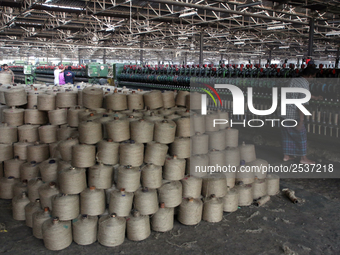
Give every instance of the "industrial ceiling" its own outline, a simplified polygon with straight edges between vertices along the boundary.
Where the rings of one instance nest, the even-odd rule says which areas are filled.
[[[189,60],[196,60],[200,49],[200,40],[203,40],[203,48],[205,60],[220,58],[220,56],[235,58],[266,58],[270,51],[272,57],[285,58],[312,56],[321,59],[333,58],[337,55],[340,42],[340,0],[323,1],[319,0],[284,0],[270,1],[248,0],[244,1],[204,0],[85,0],[81,1],[71,0],[0,0],[0,44],[2,56],[17,56],[24,57],[30,54],[39,57],[58,57],[62,54],[74,58],[102,58],[104,54],[108,58],[124,61],[129,60],[139,60],[140,50],[144,49],[144,58],[148,60],[157,60],[164,61],[181,58],[185,55]],[[308,51],[308,42],[313,39],[313,51]],[[314,32],[312,38],[309,32],[311,27]]]

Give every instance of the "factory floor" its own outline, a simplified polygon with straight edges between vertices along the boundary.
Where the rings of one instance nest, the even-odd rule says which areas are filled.
[[[222,222],[216,223],[201,222],[196,226],[185,226],[176,221],[172,232],[166,233],[159,233],[153,232],[149,238],[141,242],[133,242],[126,239],[123,244],[115,248],[107,248],[97,243],[87,246],[79,246],[74,243],[65,250],[58,252],[52,252],[45,249],[43,242],[32,236],[32,230],[23,223],[13,220],[11,216],[11,201],[0,200],[0,253],[11,254],[100,254],[228,254],[240,254],[244,255],[253,254],[302,254],[340,254],[340,179],[282,179],[281,184],[281,189],[287,187],[295,191],[297,196],[306,202],[299,204],[294,204],[282,194],[272,197],[270,201],[262,207],[243,207],[233,213],[225,213]],[[257,146],[256,151],[258,158],[266,159],[271,163],[281,164],[280,147]],[[334,163],[336,169],[340,169],[340,163]]]

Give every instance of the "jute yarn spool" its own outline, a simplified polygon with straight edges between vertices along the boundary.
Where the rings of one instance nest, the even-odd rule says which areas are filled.
[[[166,116],[174,115],[176,111],[176,108],[174,107],[172,108],[168,108],[160,109],[159,112],[161,115]],[[182,116],[177,115],[180,117]]]
[[[27,95],[27,109],[34,109],[32,108],[37,107],[38,101],[38,95],[42,92],[35,91],[31,91],[33,92],[28,92]]]
[[[182,185],[180,181],[172,181],[170,182],[166,182],[158,189],[159,197],[159,202],[163,202],[165,205],[165,207],[175,207],[181,204],[182,200]]]
[[[186,161],[185,159],[181,159],[174,155],[173,157],[167,156],[165,162],[163,169],[163,177],[165,180],[174,181],[180,180],[184,178],[185,174]]]
[[[184,177],[181,181],[183,189],[183,191],[182,196],[185,198],[198,198],[201,196],[202,184],[202,178],[198,178],[193,176],[187,175],[189,176]]]
[[[54,110],[48,111],[48,115],[49,121],[52,125],[60,125],[67,124],[67,109],[58,109]]]
[[[201,134],[205,133],[206,129],[205,131],[205,115],[201,115],[195,114],[192,116],[194,129],[195,133],[203,133]]]
[[[154,137],[154,141],[165,144],[173,143],[175,139],[176,128],[176,124],[174,121],[168,120],[162,120],[164,121],[159,121],[155,122]]]
[[[8,85],[12,83],[12,75],[9,73],[0,73],[0,83],[6,85]],[[3,103],[2,101],[1,103]]]
[[[58,144],[58,149],[60,153],[62,160],[69,162],[72,160],[72,147],[79,144],[79,142],[77,138],[73,138],[71,137],[66,140],[62,141]]]
[[[218,114],[216,113],[210,113],[212,114],[207,114],[205,118],[205,128],[207,132],[210,132],[219,131],[219,125],[215,125],[215,128],[214,125],[214,120],[219,118]]]
[[[184,110],[180,111],[176,111],[176,113],[182,117],[191,117],[191,116],[193,113],[188,109],[187,108],[184,112]]]
[[[191,151],[190,147],[191,143],[190,138],[176,137],[174,141],[170,146],[170,153],[171,155],[175,155],[179,158],[181,159],[188,158],[190,157]]]
[[[185,225],[196,225],[202,220],[203,203],[200,199],[188,198],[184,198],[179,207],[178,216],[177,218],[179,222]]]
[[[111,166],[104,165],[101,163],[96,165],[89,168],[88,173],[88,184],[91,188],[92,185],[98,189],[107,189],[111,187],[112,183],[113,167]]]
[[[77,144],[72,147],[72,166],[82,168],[86,168],[95,165],[96,161],[95,155],[96,153],[96,147],[93,145],[81,144]]]
[[[110,121],[114,120],[114,117],[109,115],[105,113],[103,114],[102,114],[100,118],[97,120],[100,124],[101,122],[102,128],[103,138],[108,138],[108,136],[105,123],[109,122]]]
[[[218,111],[218,113],[219,119],[226,120],[228,121],[228,122],[224,124],[220,124],[218,125],[220,130],[223,130],[229,127],[229,114],[230,113],[226,112]]]
[[[226,146],[229,147],[237,147],[238,145],[238,141],[239,131],[236,129],[230,128],[226,128],[228,129],[225,129]]]
[[[52,199],[52,208],[53,206],[52,215],[53,217],[57,217],[62,220],[70,220],[74,219],[79,215],[80,209],[79,199],[79,195],[78,195],[56,194]]]
[[[244,184],[250,184],[254,182],[255,178],[255,176],[253,172],[251,171],[243,171],[242,172],[241,167],[245,167],[245,164],[243,160],[241,162],[241,166],[237,167],[236,178],[236,182],[242,182]]]
[[[209,165],[209,159],[208,155],[193,155],[188,159],[187,170],[188,168],[187,173],[193,176],[198,177],[204,177],[207,173],[207,169]]]
[[[77,101],[77,105],[82,106],[83,106],[83,95],[82,90],[78,90],[78,94],[77,92],[78,96]]]
[[[5,161],[13,158],[13,148],[12,144],[0,144],[0,162],[3,161]]]
[[[239,195],[238,206],[248,206],[252,204],[253,200],[253,185],[251,184],[240,184],[242,185],[237,185],[236,187],[238,190]]]
[[[175,101],[174,92],[172,91],[165,91],[162,93],[163,107],[166,108],[170,108],[175,106],[176,105]]]
[[[25,124],[39,125],[43,125],[48,123],[48,117],[46,112],[45,111],[41,111],[34,108],[35,109],[25,109],[24,116],[24,120]]]
[[[58,147],[60,142],[53,142],[55,143],[51,143],[47,144],[49,145],[49,148],[50,156],[56,158],[61,159],[61,157],[60,152]]]
[[[163,121],[164,120],[164,116],[162,115],[152,113],[150,116],[144,115],[144,119],[151,122]]]
[[[124,241],[125,240],[126,224],[126,219],[122,217],[119,217],[114,214],[109,214],[111,215],[104,216],[99,219],[98,228],[98,241],[101,245],[109,247],[113,247],[121,245]]]
[[[101,108],[103,103],[103,93],[102,89],[93,87],[86,87],[82,92],[82,105],[87,108],[92,109],[97,108]]]
[[[18,128],[13,126],[8,126],[8,124],[6,123],[0,125],[0,143],[9,144],[10,144],[14,143],[18,141]]]
[[[176,119],[176,136],[179,137],[190,137],[191,134],[190,129],[191,124],[190,119],[189,117],[182,117],[178,119]]]
[[[196,133],[196,135],[192,136],[191,139],[192,143],[191,150],[191,154],[193,155],[198,154],[196,155],[207,154],[209,150],[209,136],[206,134]]]
[[[79,215],[77,218],[72,220],[72,227],[73,241],[79,245],[88,245],[93,243],[97,241],[97,229],[98,217],[94,216],[84,215]]]
[[[215,172],[223,172],[223,168],[225,165],[225,151],[223,151],[213,150],[208,153],[209,161],[209,165],[212,166],[216,167],[215,170]]]
[[[105,189],[106,202],[107,206],[110,202],[111,196],[111,192],[116,191],[117,191],[117,189],[115,183],[112,183],[111,187],[107,189]]]
[[[33,202],[40,198],[40,196],[38,191],[39,189],[44,183],[40,177],[36,178],[29,180],[27,185],[28,191],[28,197],[31,202]]]
[[[45,126],[40,126],[38,129],[40,141],[46,143],[53,143],[57,141],[57,126],[55,125],[43,125]]]
[[[127,95],[119,93],[118,94],[115,90],[115,93],[107,95],[105,98],[106,106],[107,109],[111,109],[115,111],[120,111],[128,109],[127,99]]]
[[[58,128],[57,129],[57,140],[60,141],[65,140],[71,137],[76,137],[78,134],[77,128],[73,128],[65,125],[66,126],[62,126]]]
[[[4,110],[9,108],[9,107],[5,105],[1,105],[0,103],[0,121],[3,122],[4,122],[4,113],[3,112]],[[0,88],[1,90],[1,86]]]
[[[18,109],[12,108],[8,109],[4,109],[3,112],[3,122],[4,122],[11,126],[20,126],[24,124],[24,109],[16,108]]]
[[[57,175],[58,163],[58,159],[56,158],[50,158],[46,160],[39,164],[39,168],[41,176],[43,182],[47,182],[47,183],[55,181],[57,181]]]
[[[6,104],[8,106],[21,106],[27,104],[27,97],[25,89],[22,87],[16,87],[18,88],[13,87],[10,89],[5,91],[5,95],[4,93]]]
[[[55,182],[49,182],[51,183],[46,183],[41,186],[38,190],[41,206],[43,208],[47,207],[51,209],[51,210],[53,209],[52,204],[52,198],[56,195],[60,193],[58,188]]]
[[[39,125],[26,125],[28,124],[21,126],[18,127],[18,131],[19,141],[21,141],[34,142],[39,141],[39,130],[38,132]]]
[[[97,161],[108,165],[114,165],[118,163],[119,161],[119,143],[113,142],[113,140],[111,139],[106,139],[108,140],[103,140],[98,143]]]
[[[226,141],[225,135],[225,131],[223,130],[219,131],[213,132],[207,132],[207,133],[209,137],[209,150],[213,150],[213,149],[222,151],[223,150],[226,148],[226,144],[225,139]]]
[[[273,196],[278,194],[280,190],[280,179],[278,175],[270,174],[268,174],[266,179],[267,183],[267,193],[269,196]]]
[[[144,240],[149,237],[151,233],[149,216],[145,216],[141,215],[138,211],[136,211],[126,220],[127,228],[127,237],[129,240],[136,241],[140,241]]]
[[[146,165],[142,168],[141,176],[142,178],[142,186],[145,187],[152,189],[156,189],[160,187],[162,184],[162,167],[158,165],[152,164],[154,163],[150,163]],[[143,215],[145,214],[139,210]]]
[[[156,213],[158,210],[158,203],[157,192],[155,189],[143,188],[137,190],[134,195],[134,208],[139,211],[140,214],[145,215],[150,215]]]
[[[12,199],[13,197],[13,187],[19,180],[11,176],[9,177],[2,177],[0,180],[0,198],[3,199]]]
[[[8,177],[11,176],[15,178],[20,178],[20,166],[26,162],[25,160],[20,160],[18,156],[17,156],[13,159],[11,159],[4,161],[4,177]]]
[[[186,104],[186,96],[190,94],[188,91],[180,90],[177,95],[176,98],[176,105],[179,106],[185,106]]]
[[[60,221],[58,217],[56,218],[50,219],[44,222],[42,226],[42,231],[44,243],[45,247],[49,250],[56,251],[64,249],[71,245],[72,241],[72,236],[71,221]]]
[[[85,190],[87,186],[86,179],[86,170],[83,168],[78,168],[73,167],[69,168],[65,168],[59,171],[58,172],[58,180],[59,188],[62,193],[69,194],[78,194],[84,190]]]
[[[91,216],[95,216],[100,215],[104,213],[106,204],[105,201],[105,193],[103,189],[96,189],[96,187],[92,186],[91,187],[84,190],[80,193],[80,208],[81,214],[86,214]]]
[[[79,123],[79,118],[78,116],[79,112],[85,112],[85,109],[78,106],[73,108],[68,109],[67,116],[67,124],[71,127],[78,127]]]
[[[136,143],[132,140],[120,144],[119,151],[120,161],[120,165],[130,165],[134,167],[135,167],[139,166],[143,164],[144,154],[144,145],[139,143]]]
[[[120,142],[131,139],[130,138],[130,122],[126,119],[120,119],[117,117],[115,117],[115,119],[111,121],[105,123],[106,127],[107,134],[108,138],[110,138],[115,142]]]
[[[255,160],[250,162],[246,164],[248,166],[255,170],[254,173],[255,177],[259,179],[263,179],[266,178],[267,175],[268,163],[266,160],[261,159],[257,159]]]
[[[39,144],[41,143],[37,142],[36,143],[27,147],[27,161],[32,162],[30,161],[34,161],[39,163],[49,158],[49,148],[48,144],[43,144],[45,143]]]
[[[38,97],[38,101],[37,106],[38,110],[45,111],[50,111],[55,109],[56,107],[56,96],[53,94],[39,94]]]
[[[202,94],[197,92],[193,92],[186,96],[186,108],[193,110],[200,110],[201,108],[202,102]]]
[[[267,195],[267,184],[266,179],[255,179],[254,183],[253,184],[253,199],[258,199],[266,195]]]
[[[124,188],[120,190],[115,190],[111,191],[109,203],[109,212],[111,213],[115,213],[117,216],[122,217],[128,217],[132,208],[133,202],[134,193],[130,192],[126,192]]]
[[[25,216],[25,206],[30,203],[30,202],[27,196],[26,192],[24,192],[18,196],[13,197],[12,204],[12,211],[13,219],[20,221],[22,221],[26,219]]]
[[[236,172],[231,171],[227,171],[229,172],[224,173],[227,179],[227,185],[229,188],[233,188],[235,186],[236,182]]]
[[[36,161],[30,161],[32,162],[27,162],[20,165],[20,179],[23,180],[31,180],[31,179],[39,177],[39,169],[38,165]]]
[[[238,208],[239,194],[238,189],[234,188],[229,189],[228,187],[227,193],[223,198],[223,211],[226,212],[233,212],[237,210]]]
[[[40,201],[39,199],[35,200],[37,201],[31,202],[25,206],[25,220],[26,226],[30,227],[31,229],[33,226],[33,214],[36,212],[40,212],[42,211]]]
[[[138,110],[144,109],[144,103],[143,94],[137,93],[134,92],[136,91],[132,91],[132,93],[127,95],[127,97],[128,109],[131,110],[135,109]]]
[[[241,155],[240,157],[240,152],[238,147],[227,147],[225,151],[225,162],[226,166],[238,166],[240,165]]]
[[[159,143],[160,142],[155,142],[151,141],[153,142],[149,142],[146,147],[144,161],[146,163],[152,163],[159,166],[163,166],[164,165],[166,154],[167,156],[168,147],[167,145]]]
[[[60,92],[56,94],[56,107],[63,108],[67,108],[72,107],[77,105],[77,100],[78,94],[72,91],[73,92]]]
[[[85,121],[87,122],[83,122],[79,123],[79,128],[78,126],[79,134],[79,141],[80,143],[91,144],[95,144],[102,140],[102,127],[100,122],[92,121]]]
[[[138,143],[147,143],[152,141],[153,140],[154,132],[154,123],[149,121],[143,120],[145,119],[140,119],[140,120],[132,122],[130,122],[131,139]]]
[[[160,207],[156,213],[151,217],[151,227],[153,231],[162,232],[167,232],[173,229],[174,221],[174,208],[165,208],[165,204],[164,203],[160,203]]]
[[[204,221],[211,222],[219,222],[222,220],[223,216],[223,203],[222,198],[217,198],[214,194],[204,200],[203,209],[203,213],[202,218]]]
[[[203,179],[202,188],[202,193],[203,197],[208,197],[214,194],[217,197],[223,197],[226,195],[227,191],[227,183],[226,178],[224,174],[216,173],[208,175]]]
[[[32,218],[33,224],[32,231],[33,229],[33,236],[39,239],[43,239],[42,230],[42,225],[45,221],[50,219],[51,217],[51,215],[48,207],[45,207],[43,211],[38,211],[34,213],[33,214]]]
[[[255,147],[253,144],[245,144],[244,141],[240,147],[239,145],[240,153],[241,160],[243,160],[247,163],[256,160]]]
[[[143,96],[144,96],[144,100],[145,106],[149,108],[150,109],[157,109],[163,107],[163,99],[161,91],[157,90],[153,90],[153,91],[145,93]]]
[[[79,111],[78,114],[78,122],[80,122],[88,119],[89,118],[93,117],[97,118],[100,116],[96,115],[95,116],[96,112],[94,110],[86,109],[83,111]]]
[[[33,143],[30,143],[26,141],[21,141],[23,142],[14,143],[13,146],[14,155],[18,156],[21,160],[26,160],[27,158],[27,148],[29,145],[33,145]],[[0,153],[1,151],[1,145],[0,147]],[[0,154],[1,155],[1,152]],[[1,159],[1,156],[0,157]]]
[[[125,189],[125,191],[130,192],[135,192],[140,186],[140,182],[141,172],[139,168],[138,167],[124,166],[120,166],[118,169],[118,173],[117,180],[116,184],[118,189]]]
[[[20,196],[24,191],[27,195],[28,193],[27,184],[27,180],[23,180],[23,181],[15,183],[13,186],[13,197],[15,197]]]

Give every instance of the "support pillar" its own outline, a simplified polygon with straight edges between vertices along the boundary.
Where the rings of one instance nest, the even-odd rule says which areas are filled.
[[[202,68],[203,64],[203,32],[201,32],[200,35],[200,47],[199,60],[199,64]]]
[[[313,53],[313,48],[314,32],[314,19],[311,18],[309,22],[309,37],[308,48],[308,52],[307,56],[310,57],[312,57]]]

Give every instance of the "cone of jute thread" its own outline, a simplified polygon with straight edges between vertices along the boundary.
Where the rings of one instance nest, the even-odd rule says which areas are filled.
[[[191,154],[191,143],[190,138],[186,137],[176,137],[174,141],[170,146],[170,155],[175,155],[179,158],[183,159],[185,158],[189,158]]]
[[[212,195],[204,200],[203,209],[203,214],[202,219],[209,222],[219,222],[222,220],[223,216],[223,198],[217,198],[213,193]]]
[[[48,250],[57,251],[64,249],[71,245],[72,241],[72,232],[71,221],[69,220],[65,221],[59,220],[58,216],[53,218],[45,221],[42,225],[42,231],[44,243],[45,246]]]
[[[192,124],[194,128],[194,132],[197,133],[203,133],[201,134],[205,133],[206,129],[205,131],[205,115],[193,114],[194,115],[190,118],[194,121],[193,122]]]
[[[200,199],[188,198],[183,198],[183,199],[179,207],[178,216],[177,218],[179,222],[185,225],[196,225],[202,220],[203,203]]]
[[[104,216],[99,219],[98,228],[98,241],[101,245],[109,247],[113,247],[121,245],[124,241],[125,239],[126,225],[126,219],[122,217],[116,216],[113,212],[112,214]]]
[[[30,202],[27,196],[27,194],[25,191],[21,194],[12,198],[12,207],[13,219],[20,221],[24,221],[26,219],[25,216],[25,206],[30,203]]]
[[[77,105],[77,100],[78,94],[72,91],[73,92],[60,92],[56,94],[56,107],[65,108],[73,107]]]
[[[82,168],[86,168],[95,165],[96,161],[96,147],[93,145],[81,144],[77,144],[72,147],[72,161],[71,159],[72,166]]]
[[[39,168],[41,176],[43,182],[48,183],[53,181],[57,181],[57,172],[59,159],[55,158],[50,158],[46,160],[39,164]]]
[[[150,225],[150,221],[149,216],[141,215],[140,212],[139,212],[135,210],[126,220],[127,230],[127,238],[132,241],[141,241],[146,239],[150,236],[151,232]]]
[[[33,212],[32,218],[33,226],[32,224],[33,236],[39,239],[43,239],[42,232],[42,225],[44,222],[52,217],[50,213],[50,211],[48,207],[45,207],[43,211],[38,211],[34,213]]]
[[[12,151],[12,154],[19,157],[20,160],[26,160],[27,158],[27,148],[29,145],[33,145],[33,143],[27,142],[25,139],[24,141],[20,141],[16,143],[14,143],[12,147],[11,145],[10,147]],[[0,149],[1,151],[1,146]]]
[[[52,197],[52,208],[53,206],[52,215],[53,217],[57,217],[62,220],[71,220],[75,218],[79,215],[80,211],[80,206],[79,197],[78,193],[77,195],[58,194]]]
[[[239,166],[240,164],[241,159],[240,152],[238,147],[226,147],[225,152],[225,165],[228,166]]]
[[[68,108],[67,119],[67,124],[71,127],[78,127],[79,123],[79,119],[78,116],[79,112],[84,112],[85,110],[86,109],[79,107],[81,106],[76,106],[69,109]]]
[[[81,214],[86,214],[91,216],[95,216],[103,214],[105,210],[106,205],[105,200],[105,193],[103,189],[96,189],[96,187],[92,186],[91,187],[84,190],[80,193],[80,210]]]
[[[174,181],[183,179],[185,175],[186,160],[177,158],[177,155],[175,155],[171,157],[167,155],[163,169],[163,177],[165,180]]]
[[[38,110],[44,111],[48,111],[53,110],[56,108],[56,96],[53,94],[40,94],[38,95],[37,106]]]
[[[233,212],[237,210],[238,208],[239,193],[237,188],[229,188],[228,186],[227,193],[223,198],[223,211],[226,212]]]
[[[213,194],[217,197],[223,197],[226,195],[227,191],[227,181],[225,175],[221,173],[213,173],[215,174],[211,174],[205,175],[207,176],[203,178],[202,189],[202,193],[203,197],[208,197],[212,195]]]
[[[140,214],[145,215],[151,215],[157,212],[158,210],[158,202],[157,191],[154,189],[150,189],[146,187],[137,190],[134,195],[134,207]]]
[[[253,184],[253,199],[257,200],[258,199],[266,195],[267,195],[267,184],[266,179],[259,179],[255,178],[255,180]]]
[[[44,211],[41,208],[40,199],[36,199],[36,201],[32,202],[31,202],[25,206],[25,220],[26,226],[30,227],[31,229],[33,226],[33,215],[35,212],[39,212]]]
[[[172,91],[165,91],[162,93],[163,107],[166,108],[170,108],[175,106],[176,105],[175,101],[174,92]]]
[[[48,116],[46,112],[44,111],[40,111],[35,107],[32,109],[25,109],[24,116],[24,123],[26,124],[39,125],[43,125],[48,123]]]
[[[19,183],[19,179],[12,177],[14,176],[11,176],[7,177],[2,177],[0,180],[0,198],[3,199],[12,199],[14,195],[13,194],[13,187],[18,181]]]
[[[185,106],[186,104],[186,96],[190,94],[190,92],[182,90],[178,91],[178,93],[176,97],[176,105],[179,106]]]
[[[244,184],[252,184],[254,182],[255,178],[254,172],[252,171],[242,171],[242,167],[246,166],[246,164],[244,160],[241,160],[240,165],[242,166],[237,167],[236,176],[236,180],[235,178],[236,183],[240,182]]]
[[[226,146],[228,147],[232,147],[233,148],[238,147],[238,141],[239,133],[238,129],[236,129],[228,127],[225,131]]]
[[[148,92],[143,95],[144,97],[144,102],[145,106],[149,108],[150,109],[157,109],[163,107],[163,99],[161,91],[157,90],[153,90],[149,92]]]
[[[13,187],[13,197],[19,196],[24,192],[28,193],[27,182],[29,182],[25,179],[26,180],[23,180],[14,184]]]
[[[72,167],[68,168],[65,168],[58,171],[58,180],[59,188],[62,193],[69,194],[78,194],[83,191],[87,187],[86,178],[86,169],[82,168],[79,168]]]
[[[48,115],[49,121],[52,125],[60,125],[67,124],[67,109],[62,108],[58,108],[58,109],[48,111]]]
[[[165,181],[163,185],[158,189],[159,201],[160,202],[164,202],[165,206],[168,207],[175,207],[181,204],[182,200],[182,183],[179,181]]]
[[[39,191],[38,191],[39,189],[44,183],[41,178],[42,177],[36,177],[38,178],[34,178],[28,181],[28,186],[27,184],[28,190],[28,197],[31,202],[33,202],[40,198]]]
[[[109,205],[109,212],[111,213],[115,213],[117,216],[122,217],[128,217],[132,208],[133,202],[134,193],[130,192],[126,192],[124,188],[123,188],[119,190],[115,190],[111,191]]]
[[[24,124],[24,109],[11,107],[13,108],[5,109],[3,111],[3,122],[4,122],[11,126],[20,126]]]
[[[41,207],[43,208],[47,207],[51,210],[53,209],[52,204],[52,198],[56,195],[60,193],[58,188],[56,182],[49,182],[51,183],[46,183],[39,187],[38,191],[40,200]]]
[[[100,163],[93,166],[88,169],[88,183],[89,187],[94,186],[98,189],[106,189],[110,188],[112,184],[113,168],[112,166],[106,165]]]
[[[39,125],[24,124],[26,125],[19,126],[18,129],[18,135],[19,141],[23,141],[25,140],[28,142],[35,142],[40,140],[39,135],[39,130],[38,132]]]
[[[103,103],[103,93],[102,89],[93,87],[88,87],[82,90],[82,105],[85,107],[90,109],[101,108]]]
[[[191,133],[190,132],[190,125],[191,125],[190,121],[190,117],[182,117],[178,119],[176,119],[176,136],[179,137],[190,137]]]
[[[174,142],[175,138],[176,130],[176,124],[174,121],[168,120],[163,120],[161,121],[157,121],[155,122],[154,137],[154,141],[165,144],[169,144]]]
[[[266,195],[262,197],[255,201],[255,205],[259,206],[263,206],[265,204],[269,201],[270,201],[270,196],[268,195]]]
[[[89,121],[86,121],[79,123],[78,129],[79,131],[79,141],[80,143],[91,144],[95,144],[102,140],[102,127],[101,123],[96,121],[92,121],[88,120]]]
[[[92,216],[84,214],[80,214],[78,217],[72,220],[72,229],[73,241],[79,245],[89,245],[97,241],[97,233],[98,217],[96,216]]]
[[[120,93],[116,92],[118,91],[113,91],[115,92],[106,96],[105,97],[106,107],[107,109],[111,109],[115,111],[120,111],[125,110],[128,108],[127,99],[127,95]]]
[[[144,119],[140,119],[140,120],[132,122],[130,122],[130,125],[131,139],[137,142],[138,143],[147,143],[152,141],[153,140],[154,132],[154,123],[150,121],[148,121]]]
[[[0,144],[0,162],[8,160],[13,158],[13,148],[12,144]]]
[[[48,143],[53,143],[57,141],[57,126],[55,125],[43,125],[45,126],[41,126],[38,128],[39,134],[39,139],[41,142]]]
[[[28,162],[35,161],[38,163],[43,162],[43,161],[48,159],[49,157],[49,148],[48,144],[37,142],[32,145],[29,145],[27,148],[27,160]]]
[[[226,147],[225,131],[223,130],[219,130],[221,131],[211,132],[207,132],[207,133],[209,137],[209,141],[208,146],[209,150],[211,150],[213,149],[221,151],[225,149]]]
[[[8,106],[21,106],[27,104],[27,95],[25,90],[24,87],[13,87],[10,89],[5,91],[7,92],[4,93],[6,104]]]
[[[114,120],[109,121],[104,124],[106,126],[107,136],[107,137],[112,139],[115,142],[120,142],[131,139],[130,138],[130,123],[127,119],[123,119],[118,117],[114,117]]]
[[[218,110],[218,113],[219,119],[226,120],[228,121],[227,123],[223,124],[219,124],[219,129],[222,130],[223,130],[229,127],[229,117],[229,113],[227,112],[225,112]]]
[[[270,174],[266,176],[267,186],[267,191],[268,195],[273,196],[278,194],[280,190],[280,179],[278,175]]]
[[[77,137],[78,135],[78,133],[77,128],[72,127],[68,126],[66,125],[67,124],[63,125],[58,128],[57,129],[57,140],[60,141],[65,140],[71,137]]]
[[[23,180],[30,180],[39,177],[39,172],[38,163],[35,161],[29,161],[31,162],[27,162],[20,165],[20,179]]]
[[[212,132],[219,131],[219,125],[215,125],[215,119],[218,119],[219,117],[218,113],[214,112],[213,113],[207,114],[205,118],[205,126],[206,132]]]
[[[195,135],[191,137],[192,146],[191,147],[191,154],[194,155],[200,155],[207,154],[209,150],[209,136],[206,134],[196,133]]]
[[[137,167],[142,165],[143,164],[144,156],[144,145],[139,143],[135,143],[135,141],[131,140],[120,144],[119,151],[120,165],[130,165],[134,167]]]
[[[149,163],[142,167],[141,178],[142,176],[142,185],[143,187],[147,187],[151,189],[155,189],[159,188],[162,184],[162,167],[154,164],[153,163]]]
[[[19,156],[15,156],[14,159],[11,159],[4,161],[4,177],[7,177],[12,176],[16,178],[20,178],[20,166],[26,162],[25,160],[21,160],[20,161]]]
[[[174,221],[174,208],[166,208],[164,203],[160,203],[158,211],[153,215],[151,217],[151,228],[153,231],[162,232],[167,232],[172,230],[173,229]]]
[[[168,147],[167,145],[152,141],[147,144],[145,152],[144,161],[146,163],[151,163],[159,166],[163,166],[165,161],[165,157],[166,157],[168,151]]]
[[[218,168],[214,171],[219,172],[223,172],[223,166],[225,166],[225,151],[223,150],[221,151],[213,149],[208,153],[209,161],[209,165],[212,166],[219,166],[220,168],[219,170]]]
[[[72,159],[72,147],[75,145],[79,144],[79,140],[77,138],[73,137],[70,137],[65,140],[59,142],[58,146],[58,150],[60,153],[61,158],[62,160],[70,162]]]
[[[189,159],[188,157],[187,166],[187,174],[189,174],[196,177],[201,178],[206,176],[208,169],[207,171],[209,164],[209,159],[208,155],[203,155],[192,155]]]
[[[194,198],[198,198],[201,196],[202,184],[202,178],[198,178],[190,175],[186,175],[181,181],[183,189],[182,196],[185,198],[190,198],[190,197]]]
[[[2,123],[4,124],[0,124],[0,143],[10,144],[14,143],[18,141],[18,128],[13,126],[10,126],[6,123]]]
[[[256,160],[255,147],[253,144],[245,144],[245,142],[243,142],[242,145],[239,146],[240,152],[240,156],[242,161],[243,160],[247,163]]]
[[[138,167],[133,167],[130,165],[126,165],[128,166],[122,166],[118,167],[118,173],[117,180],[116,184],[118,189],[125,189],[125,191],[130,192],[134,192],[140,187],[141,169]]]
[[[239,196],[238,205],[241,206],[248,206],[252,204],[253,200],[253,184],[243,184],[241,181],[236,187],[238,190]]]
[[[159,110],[159,113],[164,116],[168,116],[174,114],[175,114],[176,110],[176,108],[174,107],[168,108],[164,107],[164,108]]]
[[[140,110],[144,109],[144,103],[143,94],[139,93],[137,93],[134,91],[132,91],[132,93],[127,95],[127,99],[128,109],[130,110],[137,109],[135,110]]]
[[[97,161],[103,163],[103,164],[112,165],[118,164],[119,160],[119,143],[115,142],[111,139],[105,139],[107,140],[103,140],[98,143],[97,156],[96,154]]]
[[[143,118],[148,121],[155,123],[159,121],[163,121],[164,120],[164,116],[159,114],[157,114],[153,112],[149,115],[144,114],[144,117]]]

